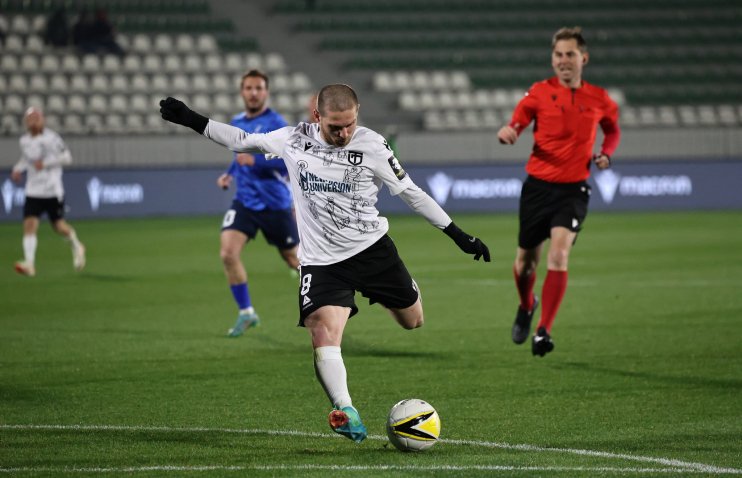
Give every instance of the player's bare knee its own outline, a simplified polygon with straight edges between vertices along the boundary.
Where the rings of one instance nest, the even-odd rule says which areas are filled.
[[[568,265],[569,251],[563,250],[558,250],[556,251],[550,251],[549,258],[549,269],[556,270],[566,270]]]
[[[220,251],[220,257],[222,262],[226,265],[230,265],[235,263],[240,260],[239,255],[236,251],[228,248],[221,248]]]
[[[412,323],[409,327],[406,327],[406,329],[410,330],[422,327],[424,324],[424,318],[422,314],[417,317],[416,317]]]

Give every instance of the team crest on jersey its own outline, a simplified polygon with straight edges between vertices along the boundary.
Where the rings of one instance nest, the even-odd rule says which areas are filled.
[[[362,152],[354,151],[348,151],[348,162],[353,165],[356,166],[362,163],[363,158],[363,154]]]
[[[396,157],[392,156],[388,159],[389,164],[398,180],[402,180],[406,177],[406,173],[399,162]]]

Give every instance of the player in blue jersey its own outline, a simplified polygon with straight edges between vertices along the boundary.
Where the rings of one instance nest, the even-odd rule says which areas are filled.
[[[238,153],[234,158],[228,170],[217,179],[217,185],[226,190],[234,180],[236,184],[236,193],[230,209],[226,212],[222,225],[220,255],[233,297],[239,309],[237,321],[228,332],[228,337],[239,337],[247,329],[259,324],[259,318],[252,303],[248,287],[247,274],[241,259],[241,252],[248,241],[256,237],[258,230],[262,232],[269,244],[274,245],[293,272],[299,267],[297,252],[299,240],[286,169],[283,161],[267,160],[263,154]],[[245,111],[233,117],[230,124],[250,133],[266,133],[287,126],[286,121],[276,112],[266,106],[269,96],[269,77],[259,70],[251,70],[242,77],[241,93],[245,106]]]

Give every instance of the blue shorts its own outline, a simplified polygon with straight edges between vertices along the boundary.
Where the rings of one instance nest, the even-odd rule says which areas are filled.
[[[242,232],[251,239],[255,238],[258,231],[262,231],[268,243],[282,250],[295,248],[299,243],[298,232],[293,210],[289,208],[284,210],[268,210],[256,211],[247,208],[238,201],[234,200],[231,207],[226,213],[224,217],[221,230],[236,230]]]

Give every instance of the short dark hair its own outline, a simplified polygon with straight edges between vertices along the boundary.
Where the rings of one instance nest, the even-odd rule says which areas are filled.
[[[265,83],[266,89],[269,89],[269,78],[266,73],[265,73],[260,70],[256,69],[252,69],[247,72],[243,75],[241,80],[240,87],[241,89],[244,84],[245,79],[249,77],[255,77],[262,78]]]
[[[321,114],[325,114],[328,109],[332,111],[345,111],[359,106],[358,98],[355,92],[349,85],[343,84],[331,84],[323,87],[318,94],[317,105],[317,109]]]
[[[587,53],[587,44],[582,34],[582,28],[578,26],[573,27],[563,27],[558,30],[553,36],[552,41],[552,49],[555,47],[557,42],[561,40],[568,40],[572,39],[576,40],[578,47],[582,53]]]

